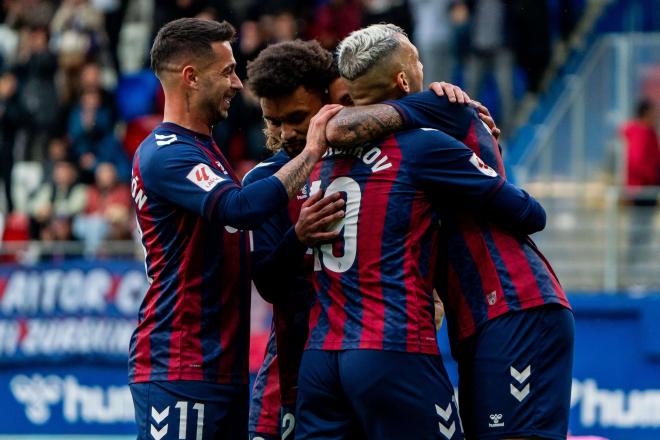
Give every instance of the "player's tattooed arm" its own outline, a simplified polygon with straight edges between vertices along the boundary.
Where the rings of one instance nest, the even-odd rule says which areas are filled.
[[[321,158],[327,149],[326,132],[327,121],[340,111],[343,107],[339,105],[326,105],[313,117],[310,123],[307,135],[307,142],[305,147],[302,152],[280,169],[275,175],[282,183],[290,199],[294,197],[306,181],[315,165]]]
[[[391,106],[386,104],[369,105],[345,108],[335,117],[329,121],[326,130],[326,136],[329,143],[335,148],[347,148],[361,142],[370,142],[397,131],[404,129],[404,122],[398,111]],[[471,102],[469,96],[457,86],[444,82],[434,82],[429,87],[437,96],[447,95],[450,102],[454,103],[467,104]]]
[[[275,175],[282,183],[290,200],[297,193],[306,181],[315,165],[317,163],[321,156],[309,151],[305,148],[300,154],[290,161],[275,174]]]
[[[333,118],[329,121],[326,127],[326,139],[333,147],[342,148],[347,148],[359,143],[374,141],[386,135],[404,129],[404,122],[398,111],[392,106],[385,104],[375,104],[366,106],[345,107]]]

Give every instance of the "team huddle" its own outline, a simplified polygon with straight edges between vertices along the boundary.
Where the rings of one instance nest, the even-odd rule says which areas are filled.
[[[231,49],[234,29],[227,23],[181,18],[162,27],[151,50],[151,64],[165,91],[164,121],[143,141],[132,162],[136,212],[146,255],[145,264],[150,283],[130,345],[129,378],[140,439],[553,439],[566,439],[570,398],[574,322],[569,303],[551,267],[528,235],[545,228],[545,211],[535,199],[506,180],[495,126],[486,109],[465,104],[461,91],[445,82],[423,92],[423,72],[417,50],[400,28],[382,23],[353,32],[338,46],[336,59],[316,42],[299,40],[271,45],[247,65],[247,88],[260,100],[271,157],[250,170],[241,184],[210,135],[211,127],[227,117],[232,97],[242,88]],[[248,387],[249,318],[251,282],[273,307],[273,322],[266,355],[250,395]],[[452,351],[460,369],[458,401],[440,356],[436,334],[442,311],[443,304]]]

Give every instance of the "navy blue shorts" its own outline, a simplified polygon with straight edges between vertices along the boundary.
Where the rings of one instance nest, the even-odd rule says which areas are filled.
[[[463,439],[462,429],[455,402],[453,390],[440,356],[375,350],[356,350],[334,351],[308,350],[304,352],[300,369],[297,408],[296,440],[320,439],[329,440],[367,439],[408,440],[440,439],[445,440]]]
[[[281,440],[294,440],[295,436],[295,430],[297,421],[295,415],[295,408],[283,405],[281,411]]]
[[[458,349],[459,379],[459,404],[466,437],[472,439],[493,439],[527,437],[547,439],[565,439],[567,435],[572,375],[574,330],[574,319],[571,311],[558,305],[549,305],[518,312],[513,312],[491,320],[474,335],[461,342]]]
[[[130,389],[133,399],[138,430],[137,440],[177,440],[182,438],[194,440],[231,440],[247,438],[249,394],[248,385],[238,385],[220,384],[198,381],[155,381],[131,384]]]
[[[294,440],[295,436],[295,429],[296,423],[295,412],[295,408],[289,408],[285,406],[280,408],[279,435],[274,435],[271,433],[265,433],[250,429],[249,436],[249,440]]]

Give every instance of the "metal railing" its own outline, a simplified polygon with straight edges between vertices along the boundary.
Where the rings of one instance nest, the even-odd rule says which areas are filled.
[[[519,159],[512,167],[517,181],[523,185],[530,182],[587,182],[602,179],[604,174],[613,182],[620,182],[623,168],[622,149],[619,134],[620,125],[631,116],[633,106],[641,94],[642,84],[654,68],[660,68],[660,33],[646,34],[617,34],[605,36],[594,45],[578,72],[567,79],[565,87],[545,121],[533,127],[533,135]]]
[[[622,185],[625,166],[625,156],[620,134],[621,125],[631,117],[633,106],[642,94],[645,81],[660,81],[660,33],[650,34],[615,34],[604,36],[592,48],[575,75],[569,77],[563,90],[545,120],[534,127],[533,134],[516,163],[511,164],[516,181],[540,199],[548,213],[548,226],[537,239],[558,273],[563,285],[570,291],[602,291],[613,292],[632,289],[660,291],[660,227],[657,210],[652,206],[640,206],[639,198],[650,202],[658,199],[658,188],[644,189],[634,199]]]
[[[548,214],[548,223],[545,230],[534,236],[541,249],[551,262],[565,288],[573,292],[586,291],[614,293],[620,291],[660,292],[660,210],[657,205],[660,187],[649,187],[635,191],[623,190],[618,186],[598,184],[556,184],[550,185],[531,184],[529,188],[543,204]]]
[[[14,262],[27,265],[46,260],[48,261],[64,259],[82,258],[91,259],[135,259],[139,260],[144,258],[144,250],[139,242],[131,240],[125,240],[105,241],[98,249],[91,251],[85,247],[84,243],[80,241],[42,241],[31,240],[29,241],[8,241],[0,243],[0,262]]]

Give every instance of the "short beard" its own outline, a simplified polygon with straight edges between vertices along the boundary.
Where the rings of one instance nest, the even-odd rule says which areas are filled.
[[[266,148],[274,153],[281,151],[283,142],[279,137],[272,135],[268,128],[263,128],[262,130],[266,139]]]
[[[228,112],[219,109],[220,107],[219,103],[214,103],[211,98],[205,99],[202,104],[202,108],[207,118],[208,124],[212,127],[224,120],[228,118]]]

